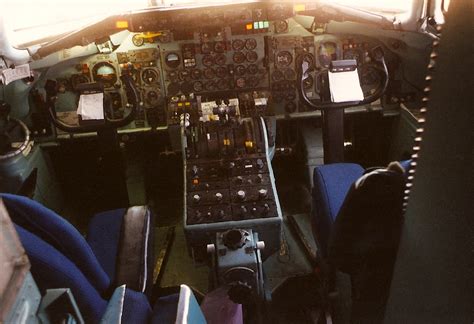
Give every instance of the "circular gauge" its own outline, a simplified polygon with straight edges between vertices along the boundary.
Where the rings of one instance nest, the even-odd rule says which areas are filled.
[[[215,63],[218,65],[224,65],[226,62],[226,56],[223,54],[218,54],[215,58]]]
[[[307,90],[311,89],[314,83],[314,80],[312,76],[311,75],[307,75],[309,76],[305,79],[304,78],[303,85],[305,90]]]
[[[241,77],[237,79],[236,78],[235,84],[236,88],[244,88],[246,84],[246,80],[242,77]]]
[[[280,81],[284,79],[284,73],[279,70],[275,70],[272,75],[272,80],[276,82]]]
[[[285,105],[285,111],[288,113],[292,113],[296,111],[296,107],[297,108],[295,103],[291,101],[289,102]]]
[[[116,82],[117,82],[117,78],[116,71],[113,65],[107,62],[100,62],[95,65],[93,69],[93,76],[95,81],[98,82],[102,82],[104,86],[104,87],[108,88],[113,87]]]
[[[257,61],[258,57],[258,54],[254,51],[250,51],[246,53],[246,57],[247,61],[252,63]]]
[[[290,101],[292,101],[296,99],[296,95],[294,91],[291,91],[287,92],[287,93],[285,97],[285,100]]]
[[[157,105],[155,104],[159,104],[158,103],[160,96],[156,91],[153,90],[149,91],[148,91],[145,96],[147,104],[151,105],[152,106]]]
[[[252,50],[256,48],[257,46],[257,41],[253,38],[248,38],[250,39],[246,39],[245,44],[245,48],[248,50]]]
[[[205,78],[210,79],[214,78],[215,74],[215,71],[211,68],[206,68],[203,73]]]
[[[274,22],[275,32],[276,33],[284,33],[288,31],[288,22],[285,20],[278,20]]]
[[[187,70],[181,70],[183,71],[179,71],[179,79],[182,81],[189,81],[191,78],[191,73]]]
[[[142,70],[142,79],[147,85],[158,83],[159,79],[159,76],[157,71],[153,69],[149,68]]]
[[[204,55],[202,59],[202,63],[203,65],[208,67],[213,65],[214,64],[214,60],[212,56],[210,55]]]
[[[214,44],[214,51],[217,53],[223,53],[225,51],[226,47],[225,43],[222,41],[216,41]]]
[[[313,69],[314,67],[314,58],[312,54],[308,54],[310,55],[305,55],[304,60],[305,61],[308,63],[309,67],[309,69]]]
[[[282,51],[278,53],[277,54],[275,58],[276,64],[282,66],[288,66],[292,63],[293,57],[291,53],[287,51]]]
[[[243,63],[245,61],[246,57],[244,53],[240,52],[235,52],[233,55],[233,61],[238,64]]]
[[[221,66],[216,68],[216,76],[219,78],[223,78],[227,76],[227,69],[228,68],[224,67]]]
[[[75,88],[80,84],[86,83],[90,82],[89,78],[85,75],[81,74],[75,74],[71,76],[71,82],[73,89],[77,89]]]
[[[348,50],[344,50],[343,57],[343,59],[354,59],[358,62],[356,63],[361,63],[362,61],[362,53],[360,50],[354,49],[346,49]]]
[[[273,92],[272,95],[273,101],[278,103],[279,102],[283,101],[284,98],[281,92]]]
[[[177,68],[180,64],[180,57],[177,53],[171,52],[165,56],[165,62],[168,67],[173,68]]]
[[[232,43],[232,47],[234,51],[240,51],[244,48],[245,44],[245,42],[243,40],[239,39],[235,39]]]
[[[186,95],[190,94],[193,90],[193,84],[189,82],[183,82],[180,87],[182,93]]]
[[[207,91],[212,91],[216,89],[215,83],[212,81],[208,81],[204,83],[204,89]]]
[[[212,49],[212,47],[209,42],[204,42],[203,44],[202,42],[201,49],[201,53],[206,54],[210,53]]]
[[[250,74],[257,74],[259,69],[258,70],[258,66],[254,64],[249,64],[247,68],[247,72]]]
[[[329,67],[329,66],[332,61],[337,59],[337,46],[335,43],[331,42],[327,42],[322,44],[321,44],[318,50],[318,59],[321,66],[325,67]]]
[[[259,79],[257,77],[253,76],[247,78],[246,83],[247,87],[249,87],[253,88],[257,87],[259,83]]]
[[[219,79],[221,80],[218,80],[217,84],[217,88],[220,90],[224,90],[228,88],[229,83],[228,81],[224,79]]]
[[[168,79],[173,82],[176,82],[178,79],[178,72],[174,71],[169,71],[167,75],[168,75]]]
[[[241,65],[237,65],[235,69],[235,73],[237,76],[241,76],[245,75],[246,71],[246,70],[245,66]]]
[[[202,92],[203,90],[203,83],[201,81],[197,81],[193,83],[193,88],[194,92]]]
[[[191,77],[196,80],[201,78],[202,72],[201,74],[201,70],[197,69],[193,69],[191,72]]]
[[[294,80],[296,77],[296,73],[293,69],[289,68],[287,68],[284,72],[285,79],[288,80]]]
[[[169,84],[167,88],[168,96],[175,96],[180,91],[180,87],[179,83],[173,82]]]
[[[144,37],[143,38],[141,34],[134,34],[132,38],[132,42],[135,46],[139,47],[143,45],[145,40]]]

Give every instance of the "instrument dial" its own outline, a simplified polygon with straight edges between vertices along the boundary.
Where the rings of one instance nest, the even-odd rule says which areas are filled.
[[[202,59],[202,63],[203,65],[208,67],[213,65],[214,64],[214,60],[212,56],[210,55],[204,55]]]
[[[196,81],[195,83],[194,81],[193,88],[194,92],[202,92],[203,90],[203,83],[200,81]]]
[[[224,65],[226,62],[226,56],[223,54],[218,54],[215,58],[215,63],[218,65]]]
[[[246,82],[244,78],[243,77],[239,77],[241,78],[236,79],[235,84],[237,88],[244,88],[246,84]]]
[[[215,76],[215,71],[211,68],[206,68],[203,73],[205,78],[210,79],[214,78]]]
[[[245,44],[243,40],[239,39],[235,39],[232,43],[232,47],[234,51],[241,51],[245,46]]]
[[[173,68],[177,68],[180,64],[180,57],[177,53],[171,52],[167,54],[165,58],[165,63],[168,67]]]
[[[179,79],[182,81],[189,81],[191,79],[191,75],[189,71],[187,70],[181,70],[183,71],[179,71]]]
[[[276,33],[284,33],[288,31],[288,22],[285,20],[278,20],[274,22],[275,32]]]
[[[100,62],[95,65],[93,69],[93,76],[95,81],[103,83],[104,87],[108,88],[113,87],[116,82],[117,82],[117,78],[116,71],[113,65],[107,62]]]
[[[157,71],[155,69],[147,68],[148,69],[144,69],[142,73],[142,79],[144,82],[144,83],[148,85],[155,84],[159,82],[159,75]]]
[[[259,69],[258,70],[258,66],[254,64],[249,64],[247,68],[247,72],[250,74],[257,74]]]
[[[246,39],[245,44],[245,48],[248,50],[252,50],[256,48],[257,46],[257,41],[253,38],[248,38],[250,39]]]
[[[208,81],[204,83],[204,89],[207,91],[212,91],[216,89],[215,83],[212,81]]]
[[[293,57],[291,53],[287,51],[282,51],[276,54],[276,64],[282,66],[288,66],[292,63],[293,59]]]
[[[160,96],[157,91],[151,90],[146,93],[146,103],[152,106],[157,105],[160,98]]]
[[[212,47],[210,43],[208,42],[204,42],[203,44],[202,42],[201,49],[201,53],[206,54],[210,53],[212,49]]]
[[[241,52],[235,52],[233,55],[233,61],[238,64],[240,64],[244,62],[246,58],[245,54]]]
[[[237,65],[235,69],[235,73],[237,76],[241,76],[245,75],[246,71],[246,70],[245,66],[241,65]]]
[[[279,70],[275,70],[272,75],[272,79],[275,83],[276,82],[280,81],[284,79],[284,73]]]
[[[246,53],[246,58],[248,62],[252,63],[256,62],[258,58],[258,54],[254,51],[250,51]]]
[[[331,42],[327,42],[322,44],[321,44],[318,50],[318,59],[322,67],[328,67],[332,61],[333,60],[337,60],[337,46],[335,43]]]
[[[216,73],[217,77],[222,78],[226,77],[227,75],[227,69],[228,68],[224,67],[221,66],[216,68]]]
[[[296,77],[296,73],[293,69],[289,68],[287,68],[284,72],[285,79],[288,80],[294,80]]]
[[[219,79],[217,83],[217,87],[219,90],[223,90],[227,89],[229,85],[229,81],[225,79]]]

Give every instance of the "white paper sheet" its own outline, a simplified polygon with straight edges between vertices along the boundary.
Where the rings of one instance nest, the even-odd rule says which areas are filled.
[[[96,93],[94,94],[84,94],[80,95],[79,103],[77,111],[77,114],[82,116],[82,120],[104,120],[103,98],[104,94],[102,93]]]
[[[31,76],[31,74],[29,64],[24,64],[22,65],[16,66],[14,69],[10,68],[5,69],[1,71],[1,77],[4,84],[7,85],[12,82],[21,79],[26,78]]]
[[[329,84],[331,95],[331,100],[336,103],[339,102],[360,101],[364,99],[364,96],[360,84],[358,73],[357,69],[353,71],[341,72],[328,72]]]

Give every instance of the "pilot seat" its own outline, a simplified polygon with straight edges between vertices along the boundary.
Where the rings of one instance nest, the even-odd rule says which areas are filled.
[[[352,302],[351,323],[382,323],[398,246],[403,218],[403,199],[406,180],[404,175],[411,161],[391,162],[387,168],[372,168],[365,170],[360,165],[352,163],[337,163],[318,166],[314,171],[314,187],[312,193],[312,209],[313,231],[318,247],[321,264],[330,269],[326,273],[330,292],[335,292],[335,279],[337,270],[348,274],[351,280]]]

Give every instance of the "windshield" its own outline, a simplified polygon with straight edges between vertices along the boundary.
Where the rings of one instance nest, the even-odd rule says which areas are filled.
[[[0,15],[3,15],[12,45],[18,48],[24,48],[30,45],[48,42],[48,38],[70,32],[115,13],[154,6],[171,6],[183,4],[194,4],[240,2],[236,0],[224,1],[218,0],[99,0],[0,0],[2,9]],[[383,14],[394,15],[407,12],[411,9],[412,0],[331,0],[332,2]]]

